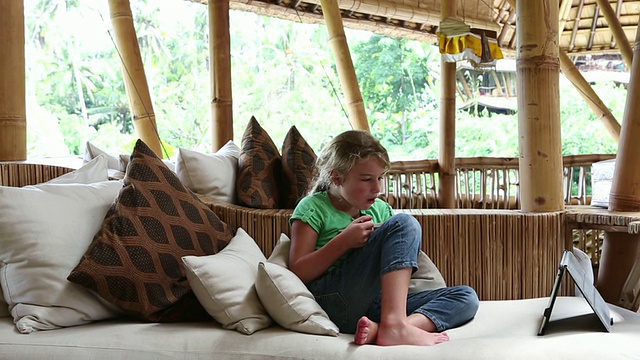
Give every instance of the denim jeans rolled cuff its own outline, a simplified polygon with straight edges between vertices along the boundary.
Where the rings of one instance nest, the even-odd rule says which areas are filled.
[[[428,290],[421,296],[410,297],[408,301],[408,311],[415,313],[419,313],[430,319],[434,324],[438,332],[440,332],[463,325],[475,317],[479,306],[479,300],[474,289],[465,285],[459,285],[432,290]],[[410,308],[414,311],[409,310]]]
[[[394,271],[407,268],[412,268],[412,273],[416,271],[418,267],[417,261],[399,261],[390,264],[385,268],[381,269],[381,275]]]

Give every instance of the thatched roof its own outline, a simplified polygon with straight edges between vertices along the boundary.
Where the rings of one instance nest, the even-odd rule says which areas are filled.
[[[435,35],[440,21],[441,0],[338,0],[345,27],[366,30],[385,35],[415,39],[435,44],[437,40]],[[560,48],[570,55],[591,53],[598,54],[619,51],[608,24],[603,15],[597,0],[560,0],[560,25],[563,30],[560,39]],[[499,44],[507,53],[515,49],[516,43],[515,27],[516,13],[507,0],[458,0],[458,17],[473,27],[488,29],[497,31]],[[231,0],[231,8],[300,22],[323,22],[320,0]],[[631,44],[634,40],[640,13],[640,1],[626,0],[608,0]],[[207,0],[189,0],[206,4]]]

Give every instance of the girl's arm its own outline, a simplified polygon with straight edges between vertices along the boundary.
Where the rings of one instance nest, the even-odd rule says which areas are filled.
[[[308,224],[300,220],[294,220],[291,230],[291,244],[289,260],[289,269],[293,272],[305,283],[309,283],[325,272],[344,254],[351,248],[362,247],[373,230],[373,226],[370,216],[363,216],[352,223],[343,231],[318,250],[315,250],[318,235],[314,229]]]

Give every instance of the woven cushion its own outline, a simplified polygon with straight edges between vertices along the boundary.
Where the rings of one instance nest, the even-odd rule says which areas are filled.
[[[277,148],[268,134],[253,116],[249,122],[242,139],[240,155],[238,165],[238,173],[236,189],[238,204],[254,208],[271,209],[279,207],[278,188],[281,177],[281,157]]]
[[[299,132],[295,126],[292,126],[284,139],[282,150],[282,160],[283,178],[281,190],[282,195],[281,208],[294,209],[300,199],[306,195],[310,184],[309,184],[314,175],[315,168],[316,154]]]
[[[183,321],[209,317],[198,302],[190,288],[181,264],[181,257],[191,255],[200,256],[214,254],[224,247],[232,237],[232,232],[216,215],[179,181],[178,177],[139,139],[135,146],[120,193],[105,217],[102,226],[88,249],[68,279],[95,291],[104,298],[140,319],[151,321]]]

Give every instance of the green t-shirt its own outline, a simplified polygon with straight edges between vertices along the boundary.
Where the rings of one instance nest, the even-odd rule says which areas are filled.
[[[327,191],[316,193],[303,198],[296,207],[291,217],[290,224],[295,220],[300,220],[308,224],[317,232],[318,236],[317,242],[315,248],[317,250],[326,244],[348,226],[355,219],[348,214],[335,208],[331,202]],[[369,209],[360,212],[364,215],[371,215],[373,223],[380,223],[389,219],[393,214],[392,207],[381,199],[377,199]],[[345,253],[329,270],[331,270],[345,258],[349,253]]]

